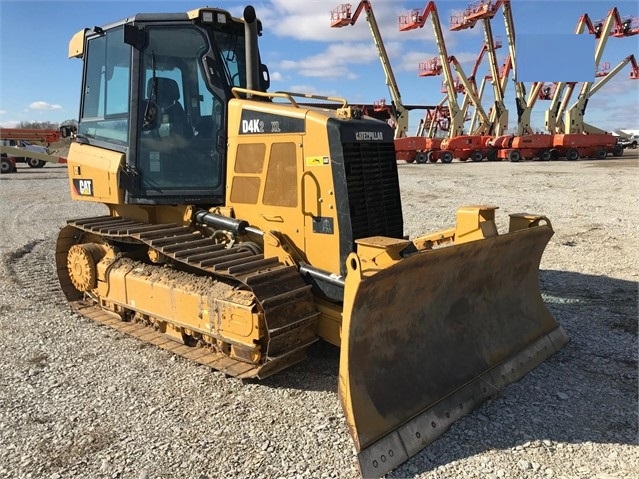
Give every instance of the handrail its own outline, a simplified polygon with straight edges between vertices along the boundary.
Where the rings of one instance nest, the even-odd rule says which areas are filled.
[[[329,102],[342,102],[342,108],[348,108],[348,100],[342,97],[338,97],[318,95],[314,94],[293,92],[282,91],[278,91],[277,93],[304,98],[308,98],[321,100]]]
[[[317,99],[326,101],[341,102],[342,104],[342,108],[346,108],[348,105],[348,101],[341,97],[324,96],[313,94],[282,91],[272,92],[266,92],[248,89],[237,87],[233,87],[231,90],[235,97],[239,99],[241,93],[254,96],[259,96],[267,98],[283,98],[289,100],[294,107],[299,108],[299,104],[292,98],[295,97]]]
[[[275,98],[275,97],[288,99],[297,109],[299,106],[291,96],[292,95],[281,92],[272,93],[254,90],[237,87],[232,87],[231,91],[236,98],[240,99],[240,93],[242,93],[253,96],[259,96],[269,98]]]

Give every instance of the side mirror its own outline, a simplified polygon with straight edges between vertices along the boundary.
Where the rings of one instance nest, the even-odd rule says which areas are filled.
[[[265,92],[269,89],[270,85],[270,77],[268,69],[266,65],[264,64],[260,64],[259,70],[260,68],[261,84],[261,90]]]
[[[141,49],[145,44],[145,33],[143,29],[129,24],[124,24],[124,43],[128,44],[137,49]]]

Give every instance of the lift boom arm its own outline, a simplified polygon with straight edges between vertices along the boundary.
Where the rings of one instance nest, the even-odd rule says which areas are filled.
[[[590,97],[594,82],[584,82],[580,91],[577,101],[566,111],[564,119],[564,127],[565,133],[584,133],[583,115],[585,111],[587,102]],[[595,50],[595,69],[597,69],[601,60],[608,38],[612,32],[615,25],[621,21],[618,10],[615,6],[609,11],[605,21],[601,24],[601,28],[595,30],[595,35],[599,34]],[[583,31],[586,23],[580,19],[577,25],[576,33],[580,35]],[[605,80],[610,77],[610,73],[603,79]]]
[[[449,138],[457,136],[463,135],[464,131],[465,113],[459,106],[457,99],[457,93],[454,87],[454,80],[449,61],[451,60],[448,55],[436,5],[431,0],[420,14],[420,9],[414,9],[407,13],[399,17],[399,28],[401,32],[423,27],[430,16],[435,36],[436,44],[441,65],[445,80],[450,114],[450,123]],[[455,66],[458,74],[477,109],[481,110],[480,115],[488,121],[488,117],[483,110],[479,101],[462,70],[458,62]]]
[[[526,98],[526,89],[524,83],[518,80],[516,66],[515,32],[511,4],[510,0],[498,0],[496,8],[501,4],[505,28],[509,50],[510,59],[513,71],[513,75],[515,80],[515,97],[517,112],[517,129],[516,134],[519,136],[527,134],[532,134],[533,132],[530,122],[532,108],[528,106]]]
[[[484,30],[484,43],[486,44],[489,58],[489,65],[491,73],[491,83],[493,87],[494,97],[494,105],[490,117],[488,134],[498,136],[503,135],[508,126],[508,112],[504,103],[504,90],[501,85],[498,63],[496,55],[491,25],[489,19],[482,19]]]
[[[397,125],[395,129],[395,138],[406,136],[408,128],[408,112],[402,102],[400,93],[382,38],[370,1],[365,0],[360,2],[351,16],[351,5],[345,3],[332,12],[332,27],[341,27],[349,25],[355,25],[360,14],[364,11],[366,12],[366,18],[381,62],[385,77],[385,81],[395,108],[396,119]]]
[[[503,14],[511,64],[515,79],[515,98],[518,118],[517,127],[517,136],[532,132],[530,125],[530,116],[531,108],[528,107],[526,99],[526,89],[522,82],[517,81],[516,70],[515,41],[514,20],[513,22],[510,0],[486,0],[468,7],[463,15],[463,20],[451,26],[451,30],[460,30],[474,27],[479,20],[483,21],[486,36],[490,30],[490,21],[501,7]],[[491,117],[494,121],[498,121],[498,110],[502,108],[497,99],[501,96],[503,104],[503,91],[505,91],[505,82],[500,84],[492,83],[495,90],[496,104]],[[496,60],[491,61],[496,67]],[[497,77],[493,72],[493,79]],[[505,105],[502,110],[506,112]],[[497,91],[501,88],[502,92]]]
[[[631,74],[631,78],[636,79],[636,75],[632,74],[637,71],[638,66],[634,55],[629,55],[620,62],[604,77],[588,90],[588,94],[585,98],[580,94],[578,99],[571,107],[566,116],[567,129],[572,126],[567,133],[607,133],[605,131],[588,124],[583,121],[586,107],[590,98],[606,84],[630,62],[634,68]],[[574,125],[568,122],[574,122]]]

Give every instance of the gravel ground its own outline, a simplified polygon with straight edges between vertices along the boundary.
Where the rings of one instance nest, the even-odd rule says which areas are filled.
[[[358,477],[355,454],[337,399],[338,349],[324,344],[314,348],[310,359],[263,382],[233,380],[70,313],[57,283],[53,255],[57,233],[67,219],[104,214],[101,205],[70,202],[65,168],[57,164],[34,170],[19,164],[19,173],[0,177],[0,227],[3,231],[0,260],[0,478],[187,478]],[[573,341],[549,360],[457,423],[440,439],[392,473],[388,477],[449,478],[559,478],[600,479],[639,477],[637,350],[637,312],[639,264],[638,160],[636,151],[627,151],[623,158],[603,161],[400,165],[406,232],[412,236],[452,226],[457,205],[486,203],[499,205],[498,224],[505,231],[508,213],[524,211],[547,214],[556,231],[542,259],[541,286],[549,308]]]

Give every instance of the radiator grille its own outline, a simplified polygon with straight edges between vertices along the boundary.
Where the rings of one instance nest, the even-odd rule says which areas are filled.
[[[401,238],[403,234],[403,225],[399,184],[394,147],[393,143],[373,142],[364,142],[360,143],[343,143],[344,163],[350,212],[353,240],[371,236],[381,236]]]

